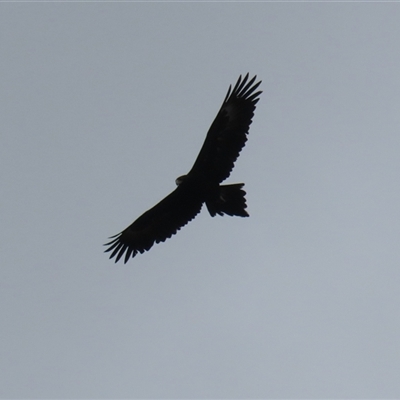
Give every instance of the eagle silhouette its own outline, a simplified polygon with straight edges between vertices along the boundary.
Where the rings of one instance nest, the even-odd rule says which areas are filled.
[[[248,72],[245,77],[240,76],[234,87],[230,86],[222,105],[207,134],[205,141],[191,170],[186,174],[176,179],[177,188],[152,208],[147,211],[120,233],[111,237],[112,241],[104,245],[109,246],[104,252],[111,252],[110,259],[115,257],[115,262],[119,261],[125,254],[124,263],[137,254],[146,252],[156,243],[164,242],[195,217],[200,211],[204,202],[212,217],[226,214],[232,216],[247,217],[244,183],[220,185],[230,174],[239,155],[247,140],[247,135],[261,91],[256,91],[262,81],[255,83],[256,75],[250,81]]]

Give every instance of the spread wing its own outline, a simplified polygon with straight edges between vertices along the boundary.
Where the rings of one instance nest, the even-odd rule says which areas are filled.
[[[248,82],[249,73],[243,78],[240,76],[232,91],[230,86],[224,101],[207,134],[205,141],[199,154],[189,174],[201,176],[209,181],[220,183],[226,179],[230,174],[239,155],[247,140],[247,135],[261,91],[255,92],[261,82],[255,83],[256,75]]]
[[[150,249],[154,243],[162,242],[169,238],[190,221],[200,212],[203,201],[196,196],[191,191],[186,189],[185,185],[180,185],[170,194],[160,202],[141,216],[121,233],[112,237],[113,240],[105,245],[109,247],[104,251],[111,252],[110,259],[116,256],[115,263],[125,254],[124,262],[126,263],[130,257],[134,257],[138,252],[142,253]]]

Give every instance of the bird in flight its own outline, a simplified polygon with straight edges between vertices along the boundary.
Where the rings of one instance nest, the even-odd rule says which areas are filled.
[[[206,136],[205,141],[191,170],[186,174],[176,179],[177,188],[152,208],[147,211],[120,233],[111,237],[112,241],[104,245],[109,246],[104,252],[111,252],[110,259],[115,257],[115,263],[124,256],[124,263],[137,254],[146,252],[156,243],[164,242],[195,217],[200,211],[204,202],[212,217],[226,214],[232,216],[248,217],[246,201],[242,183],[224,185],[220,185],[230,174],[239,155],[247,140],[247,135],[261,91],[256,91],[262,81],[255,83],[256,75],[250,81],[248,73],[243,79],[241,75],[234,87],[230,86],[222,105]]]

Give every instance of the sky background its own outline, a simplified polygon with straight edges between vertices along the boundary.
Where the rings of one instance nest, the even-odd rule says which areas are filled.
[[[2,187],[0,214],[0,398],[33,398],[394,398],[400,398],[400,111],[400,4],[392,3],[56,3],[0,3],[0,179]],[[250,218],[210,217],[205,210],[174,237],[125,264],[109,261],[102,245],[175,188],[175,178],[190,170],[229,86],[247,71],[263,80],[262,91],[247,143],[228,182],[245,182]]]

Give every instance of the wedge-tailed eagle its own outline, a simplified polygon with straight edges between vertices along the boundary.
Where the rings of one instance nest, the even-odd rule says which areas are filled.
[[[125,263],[139,253],[147,251],[156,243],[162,242],[169,238],[190,221],[199,213],[204,202],[212,218],[217,214],[224,215],[247,217],[244,183],[220,185],[230,174],[239,155],[247,140],[247,135],[261,91],[256,91],[262,81],[255,83],[256,75],[250,81],[248,73],[244,78],[240,76],[232,91],[231,85],[220,109],[207,134],[205,141],[195,162],[190,172],[176,179],[177,188],[165,198],[141,216],[121,233],[111,237],[112,241],[104,245],[109,246],[105,251],[111,253],[110,258],[115,257],[115,263],[123,257]]]

